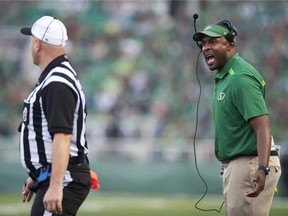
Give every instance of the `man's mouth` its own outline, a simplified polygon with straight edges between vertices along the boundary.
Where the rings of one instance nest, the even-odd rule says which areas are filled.
[[[215,57],[213,55],[209,54],[208,54],[206,55],[205,56],[207,65],[210,66],[214,64],[215,62]]]

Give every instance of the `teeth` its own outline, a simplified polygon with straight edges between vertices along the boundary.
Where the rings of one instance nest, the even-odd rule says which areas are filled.
[[[205,58],[208,60],[209,60],[213,58],[214,57],[210,55]]]

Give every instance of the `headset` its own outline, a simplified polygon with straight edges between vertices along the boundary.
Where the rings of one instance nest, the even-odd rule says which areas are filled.
[[[237,29],[230,21],[226,20],[223,20],[219,22],[215,25],[219,25],[228,29],[229,33],[228,34],[224,36],[228,41],[234,43],[235,45],[235,38],[238,34],[238,30]],[[194,22],[194,29],[195,33],[197,32],[196,27],[196,20],[197,20],[199,16],[198,14],[194,14],[193,16]],[[201,52],[203,47],[201,41],[196,41],[196,45],[200,48]]]
[[[238,31],[237,29],[231,22],[227,20],[224,20],[217,23],[217,25],[220,25],[226,27],[229,31],[229,32],[226,36],[225,34],[225,38],[229,41],[233,43],[235,43],[234,39],[236,39],[234,38],[238,35]]]

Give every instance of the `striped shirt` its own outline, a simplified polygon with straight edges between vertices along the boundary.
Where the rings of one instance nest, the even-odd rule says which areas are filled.
[[[24,101],[23,113],[21,127],[19,128],[20,134],[20,148],[21,162],[23,166],[28,172],[32,172],[44,165],[51,163],[52,159],[52,148],[53,134],[58,133],[66,133],[72,135],[70,146],[70,156],[72,157],[89,153],[86,138],[86,130],[85,126],[87,113],[86,106],[85,97],[80,83],[75,72],[71,66],[66,55],[61,55],[53,60],[40,75],[37,85],[28,97]]]

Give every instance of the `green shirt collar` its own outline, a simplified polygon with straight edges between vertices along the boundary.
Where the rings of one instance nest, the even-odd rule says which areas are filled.
[[[237,53],[233,55],[228,61],[222,69],[222,70],[217,73],[214,77],[215,80],[223,79],[224,77],[230,70],[233,65],[240,57],[238,53]]]

